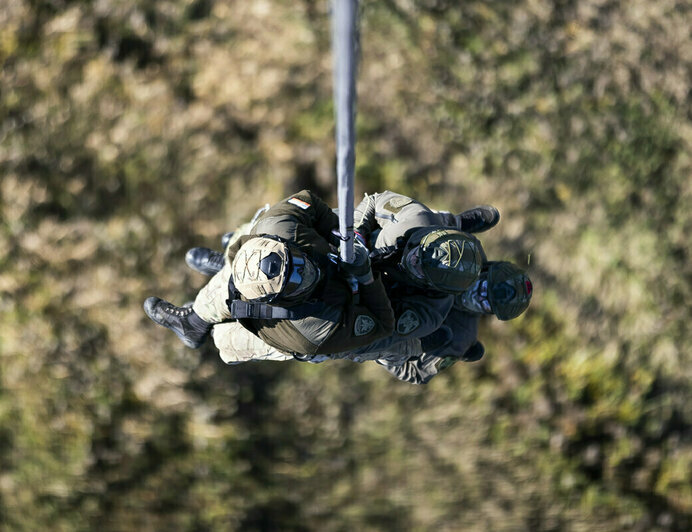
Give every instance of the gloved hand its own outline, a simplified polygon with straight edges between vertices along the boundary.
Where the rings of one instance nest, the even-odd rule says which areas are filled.
[[[374,279],[371,268],[368,249],[357,239],[354,240],[354,260],[351,264],[343,261],[340,262],[342,271],[347,275],[355,277],[360,284],[366,285],[372,283]]]

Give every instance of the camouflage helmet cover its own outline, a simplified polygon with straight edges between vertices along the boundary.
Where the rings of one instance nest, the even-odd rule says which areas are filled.
[[[528,308],[532,295],[533,288],[532,283],[526,272],[510,262],[499,261],[501,262],[490,262],[488,269],[488,299],[495,315],[501,320],[509,320],[518,316]]]
[[[289,249],[285,243],[269,238],[260,237],[249,240],[240,247],[232,263],[232,272],[235,288],[248,300],[266,299],[280,294],[286,279]]]
[[[426,284],[438,290],[449,293],[460,293],[470,286],[478,278],[482,268],[485,256],[480,243],[476,238],[466,233],[456,230],[439,228],[426,228],[413,233],[407,243],[407,251],[418,245],[418,256]]]
[[[286,303],[297,302],[306,298],[317,285],[320,279],[320,268],[296,245],[274,236],[263,236],[250,239],[241,246],[232,263],[232,272],[234,287],[247,299],[253,301],[273,301],[279,298]]]

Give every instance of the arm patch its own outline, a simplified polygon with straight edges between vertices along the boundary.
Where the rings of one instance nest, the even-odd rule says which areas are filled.
[[[288,203],[292,204],[304,210],[306,210],[312,205],[296,197],[293,197],[288,200]]]
[[[412,199],[404,196],[396,196],[385,203],[383,207],[384,210],[391,212],[395,214],[399,212],[403,207],[412,203],[413,201]]]
[[[421,320],[418,314],[414,311],[408,308],[399,318],[397,321],[396,328],[398,334],[402,335],[407,335],[411,333],[417,329],[421,324]]]
[[[362,314],[357,316],[354,325],[354,332],[355,336],[363,336],[370,333],[375,329],[375,323],[374,319],[367,315]]]

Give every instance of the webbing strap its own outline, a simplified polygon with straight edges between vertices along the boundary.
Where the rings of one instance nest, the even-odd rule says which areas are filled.
[[[248,318],[259,319],[272,319],[276,316],[276,319],[284,319],[288,317],[285,314],[285,309],[272,307],[268,305],[259,303],[251,303],[240,300],[232,300],[229,309],[233,318],[238,319]]]
[[[320,305],[319,303],[306,303],[290,308],[286,308],[259,302],[248,302],[238,299],[233,300],[227,300],[227,303],[232,319],[285,319],[294,320],[301,319],[313,314]]]
[[[231,314],[231,319],[287,319],[292,320],[301,319],[313,314],[323,305],[319,302],[305,303],[290,308],[286,308],[261,302],[248,302],[238,299],[239,295],[235,288],[232,275],[228,284],[229,299],[226,300],[226,304]]]

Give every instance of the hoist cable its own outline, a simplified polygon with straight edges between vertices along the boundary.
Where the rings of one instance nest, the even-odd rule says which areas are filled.
[[[332,50],[334,67],[333,72],[333,88],[336,126],[335,130],[339,217],[339,231],[341,236],[340,255],[345,262],[353,262],[354,185],[355,153],[356,84],[358,46],[358,30],[357,26],[358,0],[332,0]]]

